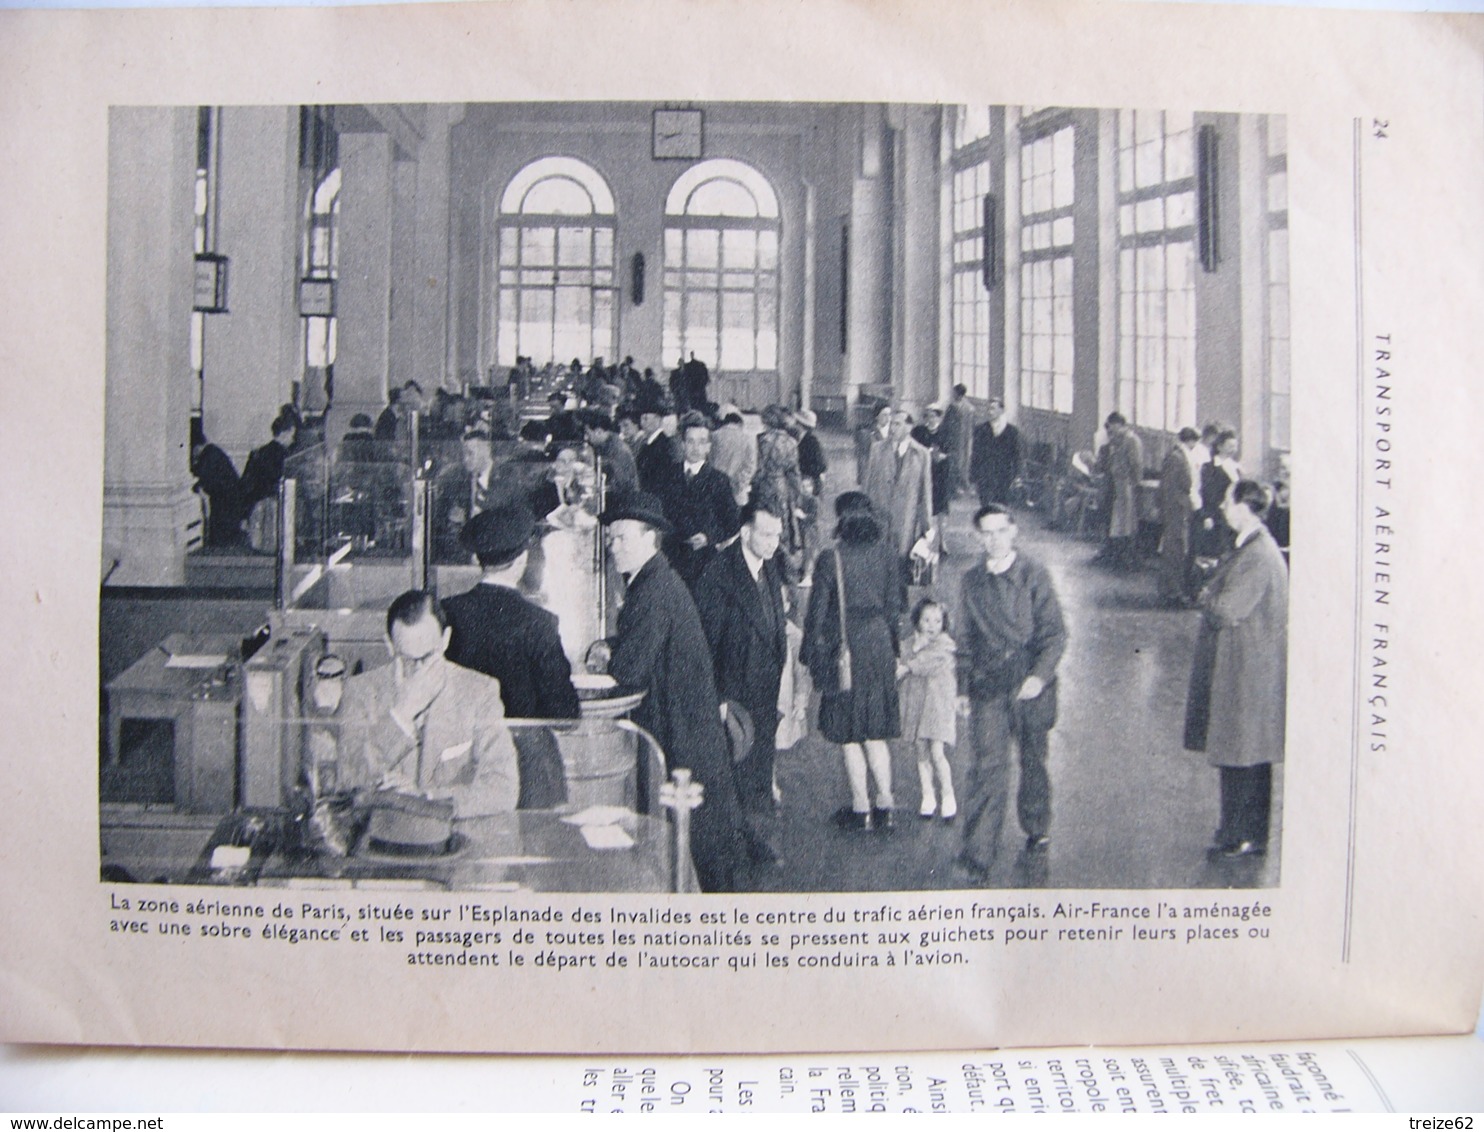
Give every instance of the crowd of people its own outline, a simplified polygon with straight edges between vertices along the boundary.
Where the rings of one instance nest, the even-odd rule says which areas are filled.
[[[378,739],[347,764],[349,785],[394,784],[428,707],[453,691],[500,702],[458,718],[575,718],[579,705],[555,616],[521,592],[538,530],[576,511],[603,527],[612,564],[625,583],[614,635],[588,648],[583,664],[645,694],[633,718],[659,741],[671,767],[687,767],[704,792],[692,825],[692,855],[704,890],[731,891],[778,862],[776,750],[796,740],[812,702],[816,734],[840,748],[843,784],[833,822],[848,833],[890,833],[900,820],[890,743],[901,742],[916,757],[918,818],[959,825],[958,875],[966,885],[987,883],[1000,846],[1012,789],[1026,853],[1045,853],[1051,838],[1050,734],[1058,718],[1058,669],[1069,635],[1051,573],[1018,546],[1017,495],[1023,442],[996,399],[977,425],[962,386],[918,421],[906,405],[886,404],[856,436],[858,490],[837,491],[830,538],[820,531],[829,468],[812,411],[769,404],[753,437],[736,407],[709,401],[707,368],[693,358],[676,366],[668,390],[631,362],[535,372],[523,358],[509,377],[512,394],[549,403],[546,415],[520,425],[493,400],[438,393],[430,404],[412,382],[400,388],[378,421],[357,417],[341,446],[346,459],[403,439],[415,414],[427,414],[431,435],[458,435],[462,453],[435,519],[446,543],[481,566],[481,582],[462,596],[404,595],[387,615],[394,665],[355,702]],[[1234,433],[1214,423],[1203,434],[1183,429],[1160,469],[1158,583],[1170,603],[1202,612],[1182,740],[1220,769],[1221,820],[1211,852],[1229,857],[1266,851],[1272,763],[1282,759],[1286,657],[1286,495],[1243,475]],[[550,733],[521,729],[509,745],[473,744],[467,783],[483,783],[475,806],[552,807],[566,797],[560,757]],[[1097,466],[1105,478],[1107,537],[1100,559],[1124,570],[1136,566],[1144,449],[1133,429],[1114,412]],[[935,583],[948,508],[963,492],[978,494],[972,523],[977,550],[950,603]],[[246,499],[245,483],[282,474],[282,456],[255,454],[236,489]],[[203,490],[216,478],[221,454],[206,444],[196,452]],[[487,683],[434,679],[445,665],[481,674]],[[295,436],[278,421],[272,442],[287,451]],[[488,775],[477,768],[483,758],[508,764]]]

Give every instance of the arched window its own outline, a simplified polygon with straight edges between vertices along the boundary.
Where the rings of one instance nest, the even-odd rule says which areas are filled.
[[[499,203],[495,315],[495,362],[501,366],[514,366],[517,356],[529,356],[536,365],[613,356],[616,352],[615,227],[614,197],[603,178],[590,166],[574,158],[546,157],[528,164],[512,178]]]
[[[720,159],[701,162],[682,173],[668,194],[665,212],[665,298],[663,347],[666,360],[691,352],[721,371],[777,371],[780,209],[774,187],[756,170],[740,161]]]

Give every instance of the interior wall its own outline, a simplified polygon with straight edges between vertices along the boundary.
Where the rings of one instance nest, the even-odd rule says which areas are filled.
[[[456,352],[460,380],[474,380],[493,363],[491,241],[499,199],[510,179],[528,163],[544,156],[569,156],[586,162],[604,178],[614,196],[616,211],[616,282],[620,292],[618,352],[663,375],[677,360],[662,357],[664,294],[663,204],[673,183],[693,162],[654,159],[651,150],[652,104],[602,103],[598,104],[508,104],[471,106],[452,136],[456,217],[460,254],[455,290],[459,300]],[[704,110],[704,159],[731,158],[750,164],[769,180],[778,195],[781,221],[779,331],[780,399],[789,399],[797,392],[802,368],[802,320],[796,316],[803,299],[806,182],[819,171],[811,150],[829,130],[831,110],[787,105],[706,104]],[[635,253],[642,253],[646,262],[644,303],[633,303],[631,272]],[[830,273],[827,257],[816,261],[821,280]],[[816,341],[829,338],[829,325],[821,320]],[[832,209],[821,200],[817,214],[826,218]],[[816,381],[829,370],[815,364]]]

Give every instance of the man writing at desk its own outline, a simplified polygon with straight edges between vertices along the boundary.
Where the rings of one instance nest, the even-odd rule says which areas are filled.
[[[392,663],[348,679],[340,709],[341,733],[340,757],[343,784],[352,788],[383,789],[453,799],[456,818],[472,817],[515,810],[520,785],[515,748],[505,718],[498,680],[452,664],[444,658],[451,634],[437,600],[426,591],[412,590],[396,598],[388,609],[386,623]]]

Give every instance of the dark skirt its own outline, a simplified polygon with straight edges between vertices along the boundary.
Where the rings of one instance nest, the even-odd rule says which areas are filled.
[[[819,732],[834,743],[857,743],[869,740],[895,739],[901,735],[901,719],[895,670],[896,658],[890,630],[884,616],[851,617],[848,627],[852,656],[852,690],[848,692],[828,691],[822,693],[818,712]]]

